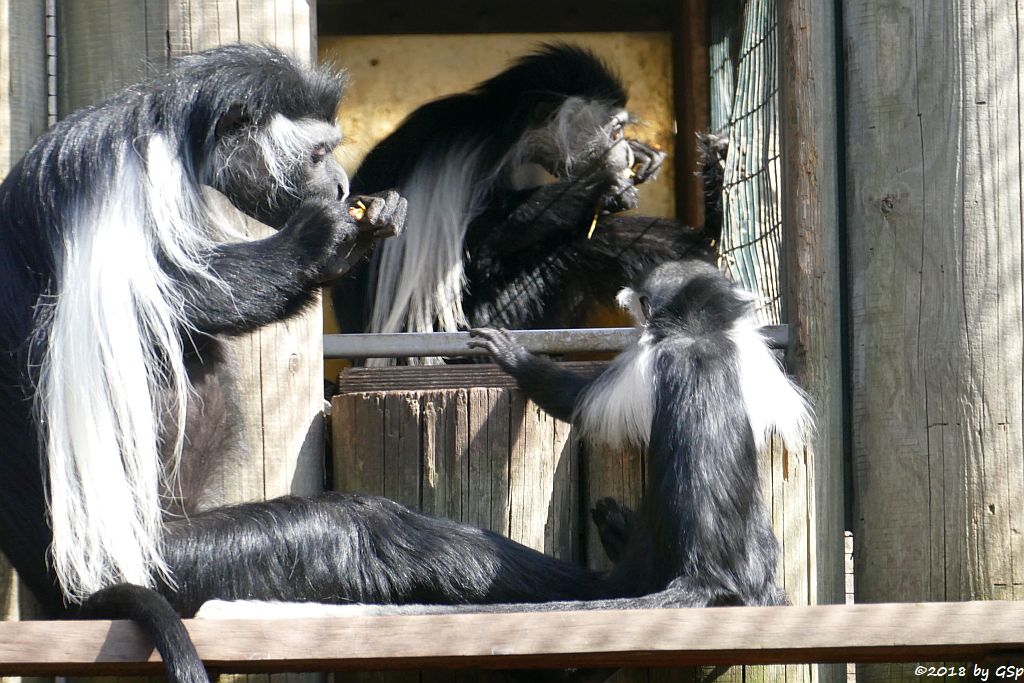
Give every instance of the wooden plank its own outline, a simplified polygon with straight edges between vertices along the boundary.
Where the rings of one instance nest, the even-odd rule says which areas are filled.
[[[337,393],[354,393],[372,391],[409,391],[424,390],[437,391],[466,387],[515,388],[515,380],[496,365],[490,364],[469,364],[465,365],[405,366],[347,368],[340,373],[337,389]],[[569,361],[562,366],[579,373],[595,377],[607,367],[608,363],[604,361]]]
[[[858,601],[1024,598],[1024,536],[1020,534],[1024,506],[1022,366],[1022,236],[1021,139],[1022,21],[1013,8],[995,0],[967,3],[945,0],[922,7],[907,2],[859,0],[843,4],[843,28],[847,36],[845,60],[849,242],[853,448],[855,478],[854,537],[858,550],[854,555]],[[906,674],[905,669],[882,667],[858,672],[867,681]]]
[[[0,0],[0,180],[4,177],[11,166],[18,161],[38,135],[46,130],[47,120],[46,21],[43,3],[35,0]]]
[[[844,461],[845,413],[843,287],[839,204],[836,48],[838,44],[835,4],[805,0],[778,0],[779,92],[783,244],[781,282],[783,320],[789,324],[790,342],[786,356],[788,369],[808,394],[815,412],[816,430],[808,447],[798,452],[788,452],[775,438],[772,449],[783,451],[782,496],[784,521],[782,525],[783,561],[781,580],[793,604],[844,603],[845,465]],[[837,682],[845,678],[845,667],[820,666],[815,673],[819,681]],[[786,668],[786,681],[810,680],[811,671]]]
[[[490,407],[488,389],[472,387],[468,391],[468,412],[469,446],[467,454],[468,462],[468,478],[464,483],[467,494],[462,521],[506,535],[508,531],[508,519],[498,519],[497,528],[493,528],[495,521],[492,517],[493,498],[495,493],[492,483],[495,469],[503,467],[500,458],[504,455],[507,459],[507,454],[492,454],[489,449],[488,434],[488,423]],[[504,496],[506,492],[502,491],[499,495]]]
[[[384,470],[384,397],[379,394],[352,394],[334,397],[332,402],[333,438],[334,448],[333,469],[335,490],[360,491],[381,495],[385,489]]]
[[[892,603],[888,604],[569,612],[314,618],[251,620],[189,620],[185,623],[206,665],[217,671],[266,671],[437,668],[557,668],[577,666],[662,666],[837,661],[926,661],[948,660],[983,662],[988,666],[1024,653],[1024,602],[978,601],[962,603]],[[11,674],[148,673],[158,671],[158,656],[134,623],[101,621],[53,622],[0,623],[0,671]]]
[[[668,30],[670,19],[669,5],[661,0],[635,0],[627,5],[606,0],[595,1],[571,0],[555,3],[538,0],[523,0],[514,4],[493,3],[484,5],[470,0],[433,0],[426,2],[410,3],[399,0],[319,0],[317,11],[321,35],[510,33],[663,31]]]

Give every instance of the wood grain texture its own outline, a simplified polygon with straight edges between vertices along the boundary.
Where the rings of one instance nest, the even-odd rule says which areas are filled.
[[[412,388],[338,394],[332,400],[334,488],[384,495],[419,510],[487,528],[539,550],[568,560],[579,559],[579,523],[578,454],[575,435],[567,424],[551,419],[516,388],[473,385],[459,389]],[[347,683],[389,682],[422,679],[431,683],[446,681],[498,681],[502,678],[473,671],[389,674],[347,673],[335,679]],[[403,374],[405,368],[393,367],[374,371],[384,387],[403,384],[386,378],[389,373]]]
[[[779,96],[782,186],[783,263],[781,288],[783,319],[789,323],[791,334],[786,358],[788,369],[807,393],[815,412],[816,430],[812,442],[801,452],[790,454],[777,445],[773,452],[773,470],[782,459],[782,481],[795,479],[782,496],[787,511],[783,539],[785,588],[796,604],[844,603],[843,531],[845,527],[843,330],[840,225],[839,207],[836,48],[838,42],[834,4],[807,0],[779,0]],[[820,667],[817,673],[821,681],[840,681],[846,673],[839,667]],[[793,549],[793,525],[805,530],[807,545]],[[807,560],[802,577],[793,575],[800,556]]]
[[[46,23],[43,3],[33,0],[0,0],[0,181],[28,149],[37,136],[47,129]],[[27,598],[26,591],[20,591],[17,576],[4,557],[0,554],[0,620],[20,618],[20,602]]]
[[[850,263],[855,496],[855,566],[858,601],[1010,599],[1024,598],[1024,518],[1024,439],[1022,435],[1021,128],[1021,15],[1006,2],[945,0],[929,3],[856,1],[843,4],[846,61],[849,258]],[[862,670],[862,680],[883,680],[903,674],[896,668]]]
[[[992,663],[1018,656],[1024,646],[1024,602],[978,601],[961,603],[919,603],[793,607],[745,607],[698,609],[399,616],[385,617],[356,616],[278,620],[186,620],[186,625],[203,659],[214,671],[266,671],[437,668],[557,668],[580,665],[621,666],[671,666],[722,663],[793,663],[843,661],[934,661],[941,658]],[[0,623],[0,671],[17,674],[116,673],[156,672],[158,657],[139,629],[127,621],[55,622]]]
[[[309,0],[77,0],[58,3],[58,112],[63,115],[108,96],[125,85],[144,79],[151,67],[164,69],[172,58],[209,47],[244,40],[275,45],[309,64],[314,51]],[[221,491],[210,498],[231,502],[320,490],[323,481],[322,314],[318,302],[299,317],[229,341],[226,357],[239,371],[234,380],[245,432],[238,437],[248,446],[246,461],[224,473]],[[251,221],[246,225],[255,237],[269,229]]]

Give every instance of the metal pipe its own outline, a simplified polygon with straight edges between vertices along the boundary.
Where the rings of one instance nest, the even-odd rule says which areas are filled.
[[[447,356],[453,357],[484,356],[487,352],[467,347],[468,332],[445,333],[331,334],[324,335],[324,358],[343,358]],[[532,330],[511,331],[512,336],[530,352],[552,354],[591,352],[619,352],[637,339],[637,330],[633,328],[591,328],[586,329]],[[787,348],[789,341],[788,325],[763,326],[762,332],[774,349]]]

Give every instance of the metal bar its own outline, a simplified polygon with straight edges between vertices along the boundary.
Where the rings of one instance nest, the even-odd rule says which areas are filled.
[[[324,334],[324,358],[343,358],[449,356],[455,357],[486,356],[486,351],[468,348],[469,332],[450,333]],[[637,338],[636,328],[592,328],[587,329],[533,330],[512,331],[512,336],[530,352],[550,354],[589,352],[618,352],[625,348]],[[789,330],[787,325],[763,326],[762,331],[772,348],[785,349],[789,342]]]

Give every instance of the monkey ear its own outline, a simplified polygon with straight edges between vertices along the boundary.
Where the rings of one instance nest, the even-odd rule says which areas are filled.
[[[215,131],[216,136],[218,139],[236,134],[248,127],[252,122],[244,112],[242,105],[237,104],[231,106],[225,114],[218,120]]]

